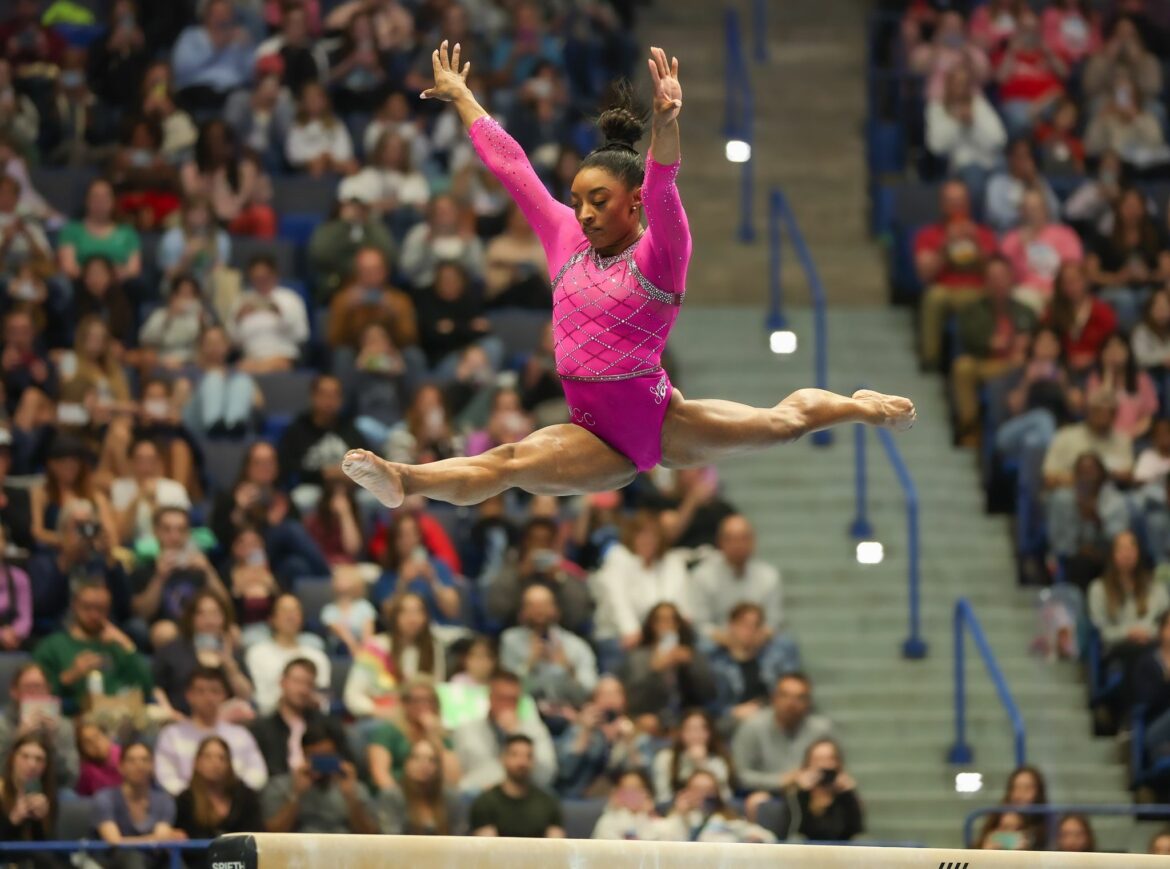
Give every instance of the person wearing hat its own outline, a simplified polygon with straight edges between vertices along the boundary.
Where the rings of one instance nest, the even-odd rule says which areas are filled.
[[[308,253],[310,267],[313,271],[316,302],[326,305],[352,275],[357,253],[362,249],[371,248],[381,253],[388,268],[396,253],[396,245],[389,231],[371,208],[373,194],[366,186],[347,178],[339,184],[337,208],[329,220],[317,227],[309,241]]]

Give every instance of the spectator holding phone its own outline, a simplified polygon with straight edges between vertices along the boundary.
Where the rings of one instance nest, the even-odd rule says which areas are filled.
[[[79,777],[74,791],[80,796],[89,797],[107,788],[119,786],[123,783],[120,768],[122,747],[112,740],[106,732],[95,721],[82,718],[77,728],[77,750],[81,759]]]
[[[5,553],[8,542],[8,531],[0,518],[0,653],[16,651],[22,648],[28,640],[33,626],[33,603],[29,576],[24,570],[10,563]]]
[[[1008,779],[1000,803],[1006,808],[1004,813],[988,815],[979,839],[983,848],[1011,850],[1022,849],[1044,849],[1047,843],[1048,819],[1044,814],[1023,815],[1010,811],[1010,807],[1027,806],[1045,806],[1048,802],[1046,783],[1042,773],[1034,767],[1022,766],[1013,771]]]
[[[59,785],[69,787],[78,779],[79,763],[76,737],[72,721],[61,713],[61,700],[52,693],[50,683],[43,669],[35,662],[29,661],[17,668],[8,687],[9,702],[0,708],[0,758],[6,757],[17,739],[30,735],[39,735],[45,743],[51,746],[55,777]]]
[[[613,777],[624,770],[648,768],[651,758],[650,736],[639,729],[627,714],[627,705],[624,687],[616,677],[606,675],[598,681],[590,699],[578,713],[566,715],[573,722],[558,739],[558,773],[557,792],[567,798],[588,797],[606,793],[612,785]]]
[[[379,832],[374,809],[365,786],[360,782],[354,764],[342,757],[333,736],[325,729],[307,728],[301,739],[303,761],[289,772],[273,777],[261,795],[261,809],[267,831],[274,833],[371,834]]]
[[[265,832],[257,793],[237,776],[234,770],[233,754],[227,741],[219,736],[208,736],[201,741],[195,753],[193,771],[189,786],[177,797],[175,827],[186,833],[188,839],[212,839],[226,834]]]
[[[654,838],[661,841],[696,841],[718,843],[773,843],[777,840],[773,833],[743,818],[723,800],[717,780],[710,772],[696,771],[690,776],[685,785],[677,794],[670,814],[655,826]]]
[[[501,761],[504,772],[504,780],[494,787],[481,793],[471,805],[470,824],[473,834],[477,836],[539,838],[565,838],[560,802],[554,795],[534,785],[535,751],[532,739],[524,734],[514,733],[504,739]]]
[[[416,676],[405,683],[401,690],[401,705],[393,720],[382,723],[370,732],[367,753],[370,780],[382,795],[397,790],[405,775],[407,762],[412,746],[425,741],[436,747],[439,752],[438,758],[444,783],[456,784],[460,777],[459,762],[453,751],[453,741],[445,729],[440,714],[440,701],[434,680],[425,676]]]
[[[405,761],[400,787],[382,793],[379,799],[379,810],[383,832],[387,834],[430,835],[464,835],[467,831],[466,807],[457,792],[447,787],[444,758],[446,750],[430,739],[422,738],[410,745]]]
[[[268,780],[268,774],[263,757],[251,732],[242,726],[223,719],[219,711],[230,695],[228,680],[221,669],[200,666],[187,680],[186,699],[190,713],[186,720],[171,723],[161,730],[156,745],[156,771],[158,783],[174,797],[180,794],[190,785],[197,752],[202,742],[210,737],[219,737],[230,748],[235,774],[252,790],[262,789]]]
[[[535,584],[528,587],[523,593],[518,625],[503,631],[500,642],[500,659],[502,667],[515,673],[523,679],[527,690],[538,702],[558,707],[565,705],[577,708],[584,703],[597,684],[597,662],[592,650],[584,640],[560,626],[560,614],[553,591],[545,585]]]
[[[439,624],[457,624],[462,605],[455,577],[450,566],[434,554],[427,545],[418,517],[408,511],[398,511],[392,520],[385,536],[385,548],[381,560],[383,572],[370,591],[373,602],[379,605],[408,592],[421,598],[431,619]]]
[[[3,777],[0,781],[0,842],[43,841],[52,839],[57,815],[57,793],[50,748],[38,735],[30,733],[18,738],[5,756]],[[38,857],[32,865],[44,865]]]
[[[848,841],[864,830],[862,808],[856,792],[856,782],[845,770],[839,746],[831,739],[820,739],[809,746],[805,753],[802,767],[793,781],[793,796],[799,812],[798,832],[808,840],[819,841]]]
[[[116,479],[111,486],[110,495],[121,542],[134,546],[153,537],[158,540],[156,525],[164,508],[177,508],[185,518],[190,506],[190,497],[181,483],[164,476],[162,458],[158,444],[147,438],[139,438],[130,445],[129,455],[131,476]]]
[[[749,718],[767,704],[770,687],[782,674],[800,670],[800,654],[794,642],[784,634],[774,635],[766,623],[764,610],[758,604],[745,601],[735,606],[730,613],[724,634],[725,642],[710,654],[709,659],[718,694],[714,705],[720,716],[719,726],[726,733],[731,733],[739,723]]]
[[[715,697],[716,689],[707,659],[696,646],[695,632],[673,603],[660,603],[651,610],[643,623],[641,643],[629,653],[621,677],[631,702],[629,713],[635,719],[643,715],[656,715],[666,724],[673,724],[668,720],[673,710],[705,706]]]
[[[669,803],[675,794],[679,792],[693,773],[699,771],[709,772],[718,782],[721,796],[728,801],[731,797],[732,762],[709,715],[702,710],[694,709],[684,714],[670,746],[657,752],[653,761],[654,801],[660,804]]]
[[[614,786],[604,811],[596,823],[591,838],[603,840],[654,840],[658,819],[649,779],[645,772],[639,769],[629,769],[619,773],[615,778]]]

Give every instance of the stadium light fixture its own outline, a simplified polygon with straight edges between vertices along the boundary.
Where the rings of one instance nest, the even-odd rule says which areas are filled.
[[[770,333],[769,340],[769,346],[772,353],[779,355],[790,355],[796,352],[798,344],[797,336],[795,332],[788,330],[775,330]]]
[[[856,559],[859,564],[866,565],[874,565],[882,563],[884,556],[884,549],[883,545],[880,541],[868,540],[861,540],[856,545]]]
[[[748,142],[738,139],[732,139],[727,141],[725,149],[725,154],[728,161],[735,163],[743,163],[748,162],[751,158],[752,147]]]

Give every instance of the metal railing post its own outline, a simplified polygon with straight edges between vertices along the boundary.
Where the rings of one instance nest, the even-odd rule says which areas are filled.
[[[770,294],[767,327],[770,332],[786,329],[788,324],[783,308],[782,267],[782,193],[774,187],[768,196],[768,224],[770,271],[769,279]]]
[[[965,671],[964,614],[965,600],[961,599],[956,602],[953,614],[954,670],[954,699],[955,741],[947,755],[948,762],[952,764],[967,764],[973,760],[973,752],[966,739]]]
[[[861,423],[855,423],[854,428],[856,513],[850,528],[850,534],[856,540],[867,540],[873,537],[873,527],[868,518],[867,507],[866,426]]]
[[[766,0],[753,0],[753,29],[755,60],[759,63],[763,63],[768,61]]]
[[[902,646],[903,656],[909,659],[920,659],[927,656],[928,646],[921,636],[920,617],[919,529],[919,501],[916,487],[898,448],[892,432],[885,428],[878,428],[877,433],[905,495],[907,523],[909,622],[908,635]]]

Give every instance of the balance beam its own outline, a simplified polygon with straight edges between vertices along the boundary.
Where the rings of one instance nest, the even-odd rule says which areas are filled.
[[[710,843],[461,837],[324,835],[308,834],[259,834],[222,837],[213,843],[210,854],[210,869],[833,869],[1049,869],[1089,867],[1096,869],[1138,869],[1168,865],[1165,857],[1119,854],[1083,854],[803,845],[715,844]]]

